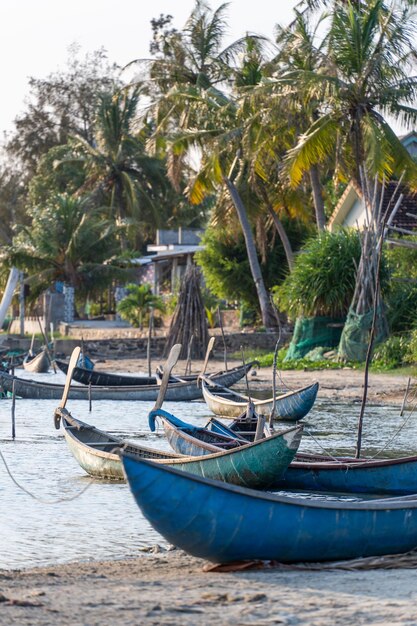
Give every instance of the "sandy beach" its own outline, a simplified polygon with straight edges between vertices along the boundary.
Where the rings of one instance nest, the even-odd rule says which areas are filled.
[[[320,383],[318,398],[324,398],[336,401],[346,400],[352,402],[357,402],[362,399],[364,378],[364,372],[349,368],[312,371],[292,370],[280,372],[277,377],[277,386],[280,382],[280,376],[285,385],[292,389],[305,386],[316,381]],[[379,374],[371,373],[369,377],[368,400],[372,403],[388,403],[401,405],[407,385],[408,377],[400,374]],[[147,372],[147,363],[145,359],[134,359],[112,360],[108,359],[97,363],[96,369],[106,371],[122,371],[128,373]],[[256,376],[250,375],[249,380],[250,389],[271,389],[272,382],[272,366],[263,368],[255,368]],[[223,360],[210,360],[206,372],[220,371],[223,367]],[[179,361],[173,372],[179,376],[185,371],[186,361]],[[193,361],[192,366],[193,373],[200,372],[203,365],[203,361]],[[242,361],[228,361],[228,367],[240,366]],[[245,384],[242,380],[238,386],[243,389]],[[412,387],[408,396],[412,397],[413,392]]]
[[[235,572],[207,572],[205,562],[180,552],[156,547],[138,557],[112,561],[64,564],[18,571],[0,571],[0,625],[86,625],[119,624],[124,625],[149,624],[186,625],[215,623],[220,624],[256,625],[279,624],[320,626],[373,624],[384,625],[417,625],[417,593],[414,570],[406,568],[350,571],[325,569],[318,571],[305,571],[287,567]],[[283,372],[284,383],[294,388],[315,380],[320,381],[320,397],[351,402],[360,401],[363,385],[363,372],[347,369],[334,371],[306,372]],[[369,396],[371,402],[401,404],[408,377],[371,374]],[[97,369],[128,372],[146,371],[146,361],[136,360],[108,361],[97,364]],[[249,378],[251,388],[268,388],[271,380],[271,368],[262,368]],[[210,361],[209,372],[221,368],[222,362]],[[175,371],[183,373],[185,363],[180,363]],[[202,364],[194,362],[193,370],[198,371]],[[82,541],[82,536],[74,536],[74,541]]]
[[[101,626],[105,624],[136,625],[141,624],[160,625],[228,624],[262,626],[272,624],[326,626],[339,624],[357,626],[365,624],[412,626],[417,623],[415,572],[407,569],[364,571],[297,571],[274,569],[233,573],[203,572],[204,562],[176,550],[153,555],[146,554],[134,560],[73,564],[9,573],[0,573],[0,625],[76,625]]]

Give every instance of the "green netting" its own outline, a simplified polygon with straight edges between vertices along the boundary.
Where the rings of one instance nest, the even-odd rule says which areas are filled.
[[[303,358],[306,354],[318,347],[326,347],[330,348],[335,347],[339,344],[344,320],[327,317],[313,317],[311,318],[298,318],[295,324],[293,336],[286,356],[285,361]]]
[[[342,358],[353,361],[365,361],[367,353],[373,316],[373,309],[363,315],[358,315],[351,308],[348,313],[341,337],[338,351],[338,355]],[[388,330],[383,309],[380,305],[377,315],[377,320],[374,344],[382,342],[388,335]]]

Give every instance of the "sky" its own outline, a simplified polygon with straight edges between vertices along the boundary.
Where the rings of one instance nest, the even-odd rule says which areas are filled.
[[[173,14],[175,27],[182,28],[194,5],[194,0],[117,0],[72,0],[68,3],[61,0],[0,0],[0,22],[2,26],[0,36],[0,56],[2,60],[0,73],[3,95],[0,108],[0,134],[12,128],[12,122],[24,109],[24,101],[29,91],[28,84],[29,77],[43,78],[56,70],[65,68],[69,47],[75,43],[81,46],[81,57],[86,53],[104,47],[108,53],[109,60],[123,66],[134,59],[148,57],[151,34],[150,20],[162,14]],[[275,23],[285,24],[290,21],[295,0],[230,0],[228,13],[229,42],[248,32],[257,33],[272,38]],[[217,8],[221,2],[211,1],[211,8]]]

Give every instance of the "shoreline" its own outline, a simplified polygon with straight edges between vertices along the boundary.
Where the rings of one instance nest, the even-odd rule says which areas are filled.
[[[101,561],[79,561],[20,569],[0,570],[0,626],[13,624],[36,626],[100,626],[107,623],[134,625],[138,624],[167,625],[223,624],[265,626],[272,624],[323,626],[356,626],[360,624],[410,626],[417,623],[416,612],[417,593],[413,572],[408,565],[394,569],[354,569],[350,571],[339,569],[302,570],[291,567],[254,569],[231,572],[212,572],[203,570],[207,562],[188,555],[181,550],[169,549],[156,545],[130,557]],[[320,383],[318,400],[354,403],[362,400],[363,372],[349,369],[320,371],[286,371],[281,374],[285,384],[292,388],[304,386],[316,380]],[[408,377],[373,373],[370,377],[369,402],[401,406]],[[98,370],[130,373],[147,372],[145,359],[107,360],[96,365]],[[271,388],[272,368],[263,368],[248,379],[251,390]],[[211,360],[207,371],[221,370],[224,362]],[[175,370],[182,374],[186,363],[180,362]],[[193,371],[199,371],[202,362],[194,362]],[[76,535],[73,541],[82,541],[82,536]],[[239,387],[244,390],[246,384],[241,380]],[[123,510],[119,513],[123,524]]]
[[[288,370],[277,373],[277,388],[280,384],[280,379],[290,388],[294,389],[308,385],[316,381],[320,384],[318,399],[324,398],[328,400],[358,402],[362,401],[364,372],[348,368],[310,371]],[[369,377],[368,398],[369,403],[384,403],[401,406],[407,386],[408,376],[400,374],[371,373]],[[147,372],[147,359],[129,359],[121,360],[107,359],[97,363],[96,369],[111,372],[122,372],[132,374]],[[273,367],[264,368],[256,368],[256,376],[248,375],[248,381],[251,389],[271,389]],[[223,369],[223,360],[210,359],[206,372],[214,372]],[[173,372],[179,375],[185,371],[186,361],[179,361]],[[203,361],[193,361],[192,366],[193,373],[201,372]],[[229,368],[240,365],[241,361],[231,359],[228,363]],[[245,390],[245,381],[241,380],[236,387]],[[412,397],[412,386],[409,393]],[[157,363],[153,362],[153,370]]]
[[[203,567],[205,562],[177,550],[148,554],[132,559],[65,564],[19,571],[0,571],[0,624],[65,625],[140,624],[182,624],[188,625],[217,623],[261,626],[271,624],[326,626],[341,624],[348,626],[362,624],[410,625],[415,623],[417,592],[414,581],[414,573],[406,569],[384,570],[359,570],[349,571],[325,569],[318,571],[307,571],[276,568],[235,572],[204,572]]]

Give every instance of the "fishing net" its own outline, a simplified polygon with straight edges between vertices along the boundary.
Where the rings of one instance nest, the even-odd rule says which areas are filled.
[[[373,316],[373,309],[362,315],[357,314],[353,309],[350,309],[341,335],[338,352],[339,357],[351,361],[356,361],[360,362],[365,360],[368,348]],[[374,341],[374,345],[383,341],[388,335],[384,312],[382,306],[378,306],[377,319]]]
[[[298,318],[296,321],[293,336],[284,361],[300,359],[317,348],[323,347],[330,348],[336,347],[339,343],[343,326],[344,319],[339,319],[324,317]]]

